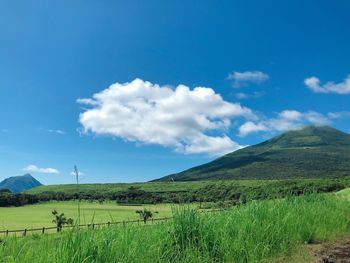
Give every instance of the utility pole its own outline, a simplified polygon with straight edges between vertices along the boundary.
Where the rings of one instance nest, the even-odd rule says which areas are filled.
[[[79,186],[79,172],[77,167],[75,164],[74,168],[74,172],[76,177],[77,190],[78,202],[78,221],[77,219],[78,228],[79,230],[80,220],[80,194],[79,189],[80,191]]]

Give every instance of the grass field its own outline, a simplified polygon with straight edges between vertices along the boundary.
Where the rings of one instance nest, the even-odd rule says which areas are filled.
[[[68,231],[52,235],[39,235],[23,238],[6,238],[0,245],[0,262],[22,262],[50,263],[69,262],[172,262],[208,262],[269,262],[276,258],[282,258],[286,256],[293,258],[293,252],[299,250],[304,244],[340,238],[349,233],[350,229],[350,202],[341,196],[330,194],[314,194],[309,196],[284,198],[279,200],[255,201],[242,206],[219,212],[200,214],[195,210],[187,207],[180,207],[174,211],[174,220],[159,225],[143,226],[115,226],[98,230]]]
[[[54,208],[59,212],[63,212],[68,217],[75,219],[77,218],[77,201],[53,202],[42,203],[34,205],[29,205],[21,207],[0,207],[0,230],[4,230],[11,229],[11,230],[29,228],[36,228],[53,226],[51,212]],[[87,202],[81,202],[81,224],[86,224],[94,222],[94,223],[130,220],[138,219],[138,216],[135,211],[144,207],[152,211],[158,211],[158,214],[155,214],[155,218],[164,217],[171,214],[171,206],[170,204],[126,206],[119,205],[114,202],[104,202],[103,204]]]
[[[346,188],[348,189],[344,189],[336,193],[338,196],[346,199],[350,201],[350,188]]]

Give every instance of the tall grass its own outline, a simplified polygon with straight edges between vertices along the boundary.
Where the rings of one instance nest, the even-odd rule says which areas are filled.
[[[318,241],[327,240],[340,237],[350,231],[350,202],[335,196],[311,195],[297,198],[292,197],[281,200],[254,202],[225,211],[208,213],[199,213],[195,210],[187,207],[178,207],[173,210],[174,219],[166,223],[152,226],[121,226],[92,231],[67,232],[53,235],[6,239],[0,246],[0,262],[109,262],[263,262],[291,251],[303,244]]]

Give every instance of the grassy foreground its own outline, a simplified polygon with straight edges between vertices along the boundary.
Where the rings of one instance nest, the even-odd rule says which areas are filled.
[[[28,205],[20,207],[0,207],[0,230],[11,230],[29,228],[38,228],[55,226],[52,222],[53,217],[52,216],[51,211],[55,209],[60,212],[64,212],[66,216],[76,219],[77,217],[77,201],[61,201],[59,202],[53,201],[32,205]],[[109,202],[107,201],[102,204],[95,202],[89,202],[83,201],[81,204],[81,224],[109,222],[128,220],[134,220],[139,218],[135,211],[144,207],[152,211],[157,211],[158,213],[154,217],[165,217],[171,214],[171,204],[145,205],[137,205],[133,206],[119,205],[114,202]]]
[[[297,198],[293,197],[279,200],[255,202],[225,211],[208,213],[199,213],[194,209],[183,207],[173,208],[174,219],[166,223],[152,226],[117,226],[94,231],[82,231],[78,232],[70,231],[59,234],[21,238],[9,238],[4,240],[0,247],[0,262],[130,262],[261,262],[270,260],[292,251],[302,244],[338,238],[350,231],[350,204],[348,200],[334,195],[312,195]]]
[[[340,197],[346,199],[350,201],[350,188],[348,188],[337,192],[336,194]]]

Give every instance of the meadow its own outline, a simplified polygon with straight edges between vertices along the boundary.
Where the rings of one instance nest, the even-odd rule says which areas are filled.
[[[78,211],[77,209],[78,201],[51,201],[33,205],[29,205],[18,207],[0,207],[0,231],[10,229],[10,230],[49,227],[55,226],[52,222],[53,217],[51,211],[55,209],[59,212],[63,212],[68,217],[75,219],[78,217]],[[145,205],[135,205],[131,206],[123,205],[119,205],[114,202],[104,202],[102,205],[97,202],[93,202],[81,201],[81,224],[111,222],[133,220],[139,219],[135,211],[139,209],[146,208],[149,210],[158,212],[155,216],[155,218],[165,217],[171,214],[171,204]]]
[[[122,184],[91,184],[73,185],[56,185],[42,186],[32,189],[26,193],[38,199],[36,204],[13,207],[0,207],[0,230],[49,227],[53,225],[51,211],[55,209],[73,219],[77,219],[77,196],[82,199],[81,206],[82,210],[81,223],[88,224],[93,222],[98,223],[111,221],[134,220],[138,218],[135,211],[143,206],[151,210],[160,212],[155,217],[168,216],[171,212],[171,203],[184,203],[208,202],[217,207],[225,207],[253,200],[259,200],[281,198],[290,194],[298,195],[310,192],[330,192],[339,190],[349,186],[349,179],[311,179],[289,180],[270,180],[260,181],[256,180],[220,181],[171,182],[157,182]],[[1,196],[6,198],[6,194]]]
[[[25,238],[5,238],[0,245],[0,262],[35,262],[39,263],[60,262],[188,262],[270,262],[278,259],[282,262],[286,262],[287,258],[293,259],[296,251],[302,251],[305,244],[320,242],[342,238],[350,232],[350,203],[348,199],[349,191],[344,191],[338,194],[313,194],[300,197],[288,197],[281,199],[258,201],[254,201],[218,212],[204,213],[199,213],[197,209],[186,206],[173,207],[172,213],[175,219],[158,225],[136,226],[114,226],[97,230],[66,231],[56,234],[29,236]],[[302,259],[308,262],[309,256],[306,252]],[[298,260],[293,262],[302,262],[299,253]]]

